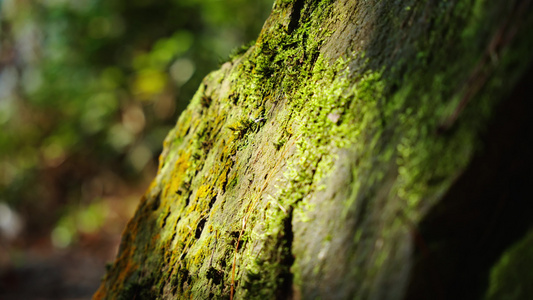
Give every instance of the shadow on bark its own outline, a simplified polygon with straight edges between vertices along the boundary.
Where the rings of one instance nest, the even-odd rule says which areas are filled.
[[[425,253],[418,247],[415,255],[415,263],[405,299],[480,299],[486,290],[490,268],[504,251],[525,234],[533,225],[533,208],[530,203],[533,183],[533,156],[533,126],[529,114],[533,109],[532,103],[529,99],[533,91],[530,84],[533,79],[533,69],[529,69],[508,99],[499,105],[495,117],[485,133],[483,149],[440,202],[432,208],[419,225],[421,235],[429,251]]]

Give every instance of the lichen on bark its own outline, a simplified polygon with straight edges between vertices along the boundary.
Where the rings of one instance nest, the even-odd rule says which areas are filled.
[[[533,27],[530,1],[497,1],[489,5],[483,1],[334,1],[280,0],[275,3],[272,12],[255,44],[207,76],[189,105],[165,140],[158,173],[125,231],[117,259],[108,272],[95,298],[193,298],[197,299],[220,298],[252,299],[256,298],[399,299],[418,292],[410,288],[410,279],[416,277],[415,263],[420,251],[420,225],[429,211],[439,204],[481,148],[480,136],[499,102],[509,94],[531,62],[526,54],[533,42],[526,34]]]

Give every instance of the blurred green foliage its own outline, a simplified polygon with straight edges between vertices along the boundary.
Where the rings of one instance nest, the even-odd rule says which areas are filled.
[[[531,285],[531,269],[533,266],[533,229],[530,229],[522,239],[513,245],[501,256],[499,260],[492,268],[490,276],[490,282],[489,287],[485,296],[485,300],[513,300],[530,299],[533,294],[533,285]]]
[[[229,55],[231,50],[256,38],[272,6],[272,0],[247,1],[243,0],[158,0],[3,0],[0,4],[0,202],[7,203],[25,217],[28,230],[35,232],[39,228],[56,227],[52,236],[61,244],[71,239],[70,214],[87,219],[95,210],[93,203],[109,195],[119,194],[118,187],[132,188],[142,176],[153,177],[164,137],[197,88],[203,77]],[[85,221],[81,228],[92,228],[101,221]],[[73,205],[85,207],[86,212],[66,208]]]

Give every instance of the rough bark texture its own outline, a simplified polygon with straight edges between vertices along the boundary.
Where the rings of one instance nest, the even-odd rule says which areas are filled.
[[[208,76],[166,140],[159,172],[126,229],[117,259],[108,271],[95,299],[230,299],[272,299],[472,299],[525,292],[529,270],[518,280],[507,279],[515,271],[508,262],[496,262],[503,252],[524,235],[533,223],[527,190],[532,184],[532,137],[530,89],[533,18],[531,1],[451,1],[360,1],[278,0],[256,43]],[[532,245],[531,233],[505,255],[508,261]]]

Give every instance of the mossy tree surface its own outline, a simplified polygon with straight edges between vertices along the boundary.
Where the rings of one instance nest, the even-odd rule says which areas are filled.
[[[531,107],[523,98],[521,78],[530,76],[533,20],[531,1],[380,1],[278,0],[257,41],[206,77],[189,106],[166,139],[158,174],[126,229],[117,259],[108,271],[95,299],[202,299],[215,298],[256,299],[327,299],[478,298],[484,296],[491,268],[503,250],[522,235],[532,224],[524,213],[513,216],[493,214],[515,202],[514,211],[523,211],[520,189],[532,183],[528,145],[516,153],[501,150],[532,138],[526,114]],[[494,182],[505,182],[505,188],[497,188]],[[522,180],[504,179],[513,174]],[[502,231],[491,237],[493,228]],[[486,171],[493,167],[503,171]],[[499,164],[501,156],[509,157]]]

